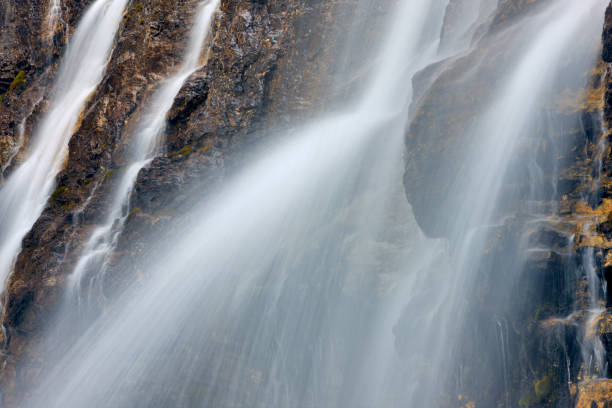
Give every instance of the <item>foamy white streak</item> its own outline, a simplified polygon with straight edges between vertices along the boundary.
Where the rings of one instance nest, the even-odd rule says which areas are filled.
[[[87,242],[71,277],[72,286],[79,285],[87,271],[96,274],[100,268],[104,268],[104,264],[115,248],[116,241],[121,233],[126,218],[129,212],[128,208],[130,196],[140,170],[147,165],[154,156],[159,152],[167,120],[167,114],[174,102],[176,96],[189,76],[199,68],[203,45],[210,30],[212,20],[219,5],[219,0],[208,0],[201,3],[192,29],[182,65],[176,73],[164,81],[153,97],[151,103],[143,115],[139,125],[134,134],[134,148],[131,156],[133,161],[123,170],[116,190],[113,195],[109,214],[105,223],[94,231]]]
[[[97,0],[86,12],[72,38],[61,66],[52,92],[53,96],[49,110],[44,116],[33,136],[33,144],[24,163],[20,165],[0,188],[0,292],[4,290],[4,285],[16,256],[20,249],[22,240],[41,213],[55,186],[55,177],[62,167],[66,158],[68,144],[78,120],[80,114],[88,98],[95,90],[103,76],[114,40],[127,0]]]

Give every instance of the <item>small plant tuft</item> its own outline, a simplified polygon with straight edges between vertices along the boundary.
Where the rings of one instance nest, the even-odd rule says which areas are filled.
[[[9,92],[13,92],[17,89],[23,86],[26,82],[26,75],[25,71],[19,71],[19,72],[15,77],[11,83],[9,87]]]
[[[115,177],[116,171],[114,169],[110,169],[108,170],[107,170],[104,176],[104,180],[106,181],[111,179]]]
[[[537,400],[541,402],[545,401],[550,395],[552,391],[552,379],[551,375],[548,375],[534,382],[534,389]]]
[[[62,187],[57,188],[52,194],[50,198],[51,201],[55,201],[62,195],[69,191],[68,187],[64,186],[60,186]]]
[[[550,374],[534,381],[533,386],[528,389],[525,393],[519,400],[519,406],[522,408],[527,408],[535,406],[541,404],[545,403],[549,398],[553,390],[553,378],[551,374]]]
[[[134,207],[129,213],[127,218],[130,219],[131,219],[142,212],[141,208],[137,207]]]
[[[192,145],[187,145],[185,146],[179,150],[179,154],[181,155],[185,155],[186,156],[191,154],[193,150],[194,149],[190,146]]]
[[[182,157],[180,156],[186,157],[190,155],[193,151],[193,147],[190,145],[186,145],[179,150],[180,151],[173,152],[168,155],[169,158]]]

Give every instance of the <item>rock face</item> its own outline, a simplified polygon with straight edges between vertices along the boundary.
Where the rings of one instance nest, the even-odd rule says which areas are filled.
[[[271,138],[270,127],[288,132],[293,123],[323,110],[328,102],[352,90],[349,81],[330,93],[333,84],[342,83],[348,66],[361,64],[378,37],[376,29],[362,30],[360,51],[343,59],[338,58],[345,37],[359,27],[353,25],[377,19],[384,15],[384,2],[360,0],[371,5],[357,13],[356,1],[319,1],[295,0],[266,2],[255,0],[223,0],[214,22],[205,64],[187,80],[169,113],[163,154],[139,174],[131,205],[132,209],[104,284],[100,306],[139,273],[132,265],[148,251],[142,244],[144,237],[172,224],[173,217],[190,207],[185,194],[195,188],[203,195],[240,167],[248,147]],[[0,342],[3,346],[1,383],[3,406],[14,407],[23,384],[32,385],[46,360],[39,346],[40,335],[61,297],[66,281],[91,230],[104,219],[109,198],[126,163],[126,154],[137,119],[160,82],[179,65],[198,0],[154,0],[145,2],[132,1],[126,11],[104,80],[90,99],[71,140],[65,169],[56,177],[57,191],[53,194],[44,211],[26,238],[8,286],[2,319],[5,330]],[[63,0],[60,13],[50,10],[53,2],[29,1],[4,1],[0,6],[1,29],[0,95],[0,163],[6,177],[18,162],[40,115],[47,109],[50,87],[62,53],[80,15],[91,1]]]
[[[578,82],[561,76],[551,94],[555,106],[541,106],[541,120],[527,128],[510,163],[515,172],[505,177],[494,219],[506,220],[486,229],[487,246],[475,278],[474,299],[467,300],[470,326],[463,331],[477,334],[459,340],[455,350],[459,360],[449,388],[456,391],[446,397],[443,406],[464,407],[467,401],[475,406],[566,407],[606,407],[611,404],[609,370],[612,359],[612,333],[609,308],[600,315],[590,313],[592,295],[601,300],[596,307],[610,308],[612,296],[589,286],[589,278],[610,287],[608,280],[612,276],[610,175],[612,159],[609,143],[609,123],[612,118],[610,80],[610,45],[612,10],[611,5],[606,13],[601,60],[586,69]],[[455,186],[456,174],[461,174],[465,165],[461,160],[470,149],[469,129],[474,119],[491,98],[498,76],[510,62],[507,50],[495,44],[504,43],[503,36],[512,32],[512,21],[526,11],[545,2],[502,1],[488,26],[473,31],[475,46],[470,54],[429,67],[415,77],[414,85],[420,96],[415,104],[414,117],[406,136],[407,164],[404,182],[407,195],[419,224],[430,237],[449,237],[454,219],[445,219],[444,214],[456,214],[462,199]],[[584,359],[585,344],[602,344],[605,357],[602,366]],[[507,280],[491,277],[492,272],[498,277],[515,276],[514,286],[508,288]],[[537,178],[530,174],[530,165],[542,171]],[[537,248],[525,254],[525,248]],[[600,379],[590,378],[595,372]],[[586,93],[581,95],[586,81]]]
[[[51,2],[41,0],[24,2],[8,0],[0,4],[0,56],[0,131],[0,175],[5,176],[19,159],[20,148],[27,144],[32,126],[40,112],[45,110],[48,102],[48,92],[57,68],[57,63],[68,37],[72,32],[82,12],[90,1],[59,1],[59,9],[53,10]]]

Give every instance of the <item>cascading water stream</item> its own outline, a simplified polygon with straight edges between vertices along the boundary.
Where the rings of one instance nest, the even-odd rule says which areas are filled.
[[[62,15],[61,0],[52,0],[51,6],[47,18],[47,31],[49,35],[53,35],[58,24],[62,19]]]
[[[582,341],[582,349],[583,361],[585,365],[584,372],[585,377],[595,377],[606,374],[605,350],[599,336],[595,335],[597,331],[597,325],[600,317],[603,311],[601,296],[600,294],[605,293],[595,262],[594,248],[586,248],[582,257],[583,266],[588,286],[589,301],[587,305],[589,309],[584,311],[586,314],[583,330],[584,334]],[[586,230],[590,227],[586,225]]]
[[[215,196],[202,204],[179,225],[180,236],[158,237],[160,253],[141,266],[150,280],[142,287],[128,290],[46,374],[44,383],[24,406],[73,408],[85,406],[132,407],[200,406],[325,407],[375,407],[436,406],[453,362],[453,346],[462,335],[466,302],[484,251],[484,243],[492,226],[505,222],[494,217],[503,181],[519,136],[530,123],[573,36],[603,10],[604,0],[558,1],[526,21],[517,43],[529,44],[509,49],[517,55],[515,66],[509,67],[498,92],[471,130],[474,142],[466,160],[466,173],[457,175],[456,196],[467,200],[450,216],[438,213],[441,222],[450,223],[448,240],[427,240],[417,226],[402,192],[402,143],[413,74],[436,59],[438,40],[428,35],[431,20],[441,25],[444,1],[399,2],[394,23],[379,58],[381,68],[373,75],[360,100],[339,113],[318,119],[252,165]],[[508,330],[499,318],[499,342],[505,358],[508,346]]]
[[[79,116],[88,98],[95,90],[102,78],[127,0],[97,0],[87,11],[83,17],[70,42],[52,91],[52,101],[33,137],[33,142],[26,159],[7,179],[0,189],[0,291],[3,291],[5,282],[10,272],[15,258],[19,251],[22,239],[31,228],[43,209],[55,186],[55,177],[60,170],[66,157],[68,143],[77,124]]]
[[[607,282],[596,259],[596,252],[593,247],[583,248],[581,256],[581,265],[587,282],[588,304],[581,306],[587,310],[576,309],[573,313],[584,313],[582,327],[581,350],[584,367],[582,374],[584,378],[591,378],[604,377],[608,372],[605,349],[600,337],[597,333],[599,324],[606,305],[605,297],[607,293]],[[584,193],[582,200],[596,207],[601,200],[601,185],[603,165],[603,161],[607,146],[608,131],[603,118],[603,113],[600,113],[599,121],[601,125],[600,132],[601,136],[595,145],[595,158],[592,172],[593,181],[590,190]],[[587,222],[581,228],[580,233],[586,237],[592,236],[595,226]]]
[[[210,30],[211,22],[219,4],[219,0],[208,0],[200,3],[185,54],[184,60],[178,71],[169,78],[165,80],[153,96],[151,103],[142,117],[134,135],[134,148],[131,155],[132,161],[122,173],[112,200],[110,210],[106,222],[94,231],[85,245],[82,253],[71,277],[71,285],[78,289],[87,273],[92,273],[90,285],[104,273],[104,267],[115,248],[116,242],[122,231],[124,222],[129,213],[129,199],[139,171],[144,167],[159,153],[166,124],[166,116],[172,105],[176,96],[189,76],[195,72],[201,65],[202,46]]]
[[[496,214],[501,189],[507,173],[512,171],[509,164],[520,137],[533,119],[533,115],[552,83],[557,61],[562,58],[572,37],[593,18],[603,2],[595,0],[587,4],[583,2],[563,1],[556,2],[547,10],[524,22],[526,33],[538,27],[537,34],[531,36],[526,50],[516,59],[517,63],[502,82],[502,88],[472,130],[473,146],[465,160],[470,164],[464,173],[456,175],[455,187],[449,195],[460,201],[451,218],[445,214],[438,214],[442,223],[452,223],[444,228],[449,231],[450,256],[453,266],[443,274],[431,279],[431,287],[437,286],[434,281],[445,282],[428,301],[432,316],[420,325],[410,323],[413,331],[428,332],[428,336],[423,336],[419,348],[423,350],[435,350],[427,355],[427,361],[433,368],[434,373],[448,373],[454,359],[452,347],[447,344],[448,338],[462,338],[466,312],[466,299],[474,290],[476,276],[484,255],[489,233],[506,221]],[[444,376],[433,375],[434,380],[421,385],[426,396],[434,396],[443,386]],[[402,296],[417,298],[423,287],[415,287]],[[405,320],[419,321],[419,316],[409,313]],[[436,399],[428,399],[425,405],[436,406]],[[421,311],[421,305],[413,306],[411,301],[408,308]]]
[[[220,388],[241,382],[240,372],[232,378],[214,379],[224,361],[214,358],[215,332],[238,335],[242,330],[252,338],[252,347],[236,338],[236,347],[243,347],[245,366],[264,366],[269,377],[256,400],[267,406],[314,399],[315,403],[354,401],[354,407],[363,404],[350,392],[324,391],[333,378],[315,378],[305,372],[304,384],[300,386],[290,365],[308,357],[309,340],[317,350],[313,370],[318,371],[330,364],[345,364],[349,355],[332,357],[329,353],[336,347],[327,329],[344,337],[350,327],[366,338],[360,323],[353,318],[343,322],[342,316],[358,305],[355,299],[333,300],[345,298],[344,292],[358,276],[367,276],[368,255],[360,254],[359,247],[375,256],[389,259],[389,279],[394,280],[406,250],[427,253],[440,251],[421,244],[424,239],[410,218],[401,187],[403,130],[410,89],[406,80],[403,94],[386,95],[371,87],[357,108],[323,119],[301,131],[295,139],[252,166],[195,217],[202,218],[196,231],[187,235],[190,243],[196,243],[207,259],[207,268],[187,280],[178,277],[193,267],[193,254],[185,253],[187,264],[165,276],[157,275],[145,292],[147,298],[135,307],[121,307],[126,313],[108,333],[124,333],[124,323],[147,309],[160,317],[164,329],[161,337],[144,343],[135,354],[113,370],[134,379],[133,383],[118,384],[108,365],[96,357],[116,340],[109,337],[86,357],[81,370],[68,363],[57,366],[61,373],[51,374],[50,378],[67,380],[50,401],[45,391],[40,392],[47,406],[77,406],[95,401],[116,406],[161,406],[189,404],[190,398],[206,398],[213,407],[216,399],[234,397],[218,395]],[[392,33],[402,40],[396,44],[397,54],[385,53],[393,57],[376,76],[376,81],[386,90],[394,90],[393,82],[403,80],[428,63],[427,57],[418,55],[414,36],[418,36],[431,2],[401,3],[401,13],[411,24],[398,19]],[[307,317],[327,303],[329,320],[302,322],[322,336],[319,340],[311,337],[300,342],[300,353],[289,350],[290,344],[298,340],[296,329],[301,308]],[[163,352],[183,332],[185,340],[208,343],[207,351],[190,363]],[[248,324],[239,314],[260,302],[251,296],[258,281],[267,288],[261,295],[271,303],[263,308],[269,311],[259,326]],[[184,318],[179,311],[186,307],[196,307],[205,298],[211,313],[205,313],[201,322],[189,329],[190,333],[209,334],[199,340],[183,331]],[[138,323],[123,340],[128,349],[118,348],[116,356],[132,353],[147,331]],[[322,300],[306,299],[303,309],[286,295],[298,301],[313,284],[328,294]],[[385,237],[384,228],[376,222],[386,216],[391,218],[384,224],[401,236],[416,237],[413,244],[395,241],[394,237]],[[161,313],[162,302],[148,303],[167,291],[182,294],[163,307],[172,313]],[[156,391],[142,397],[141,390],[151,369],[155,372]],[[77,383],[95,372],[104,379],[95,390]],[[208,385],[215,388],[208,397],[198,395],[194,381],[212,381]],[[179,366],[185,379],[183,384],[163,381]],[[213,309],[234,316],[246,326],[224,323]],[[82,344],[100,327],[96,324],[67,355],[78,353]],[[259,347],[274,347],[280,355],[262,355]],[[353,289],[373,297],[376,291],[358,285]],[[199,379],[195,372],[208,366],[207,380]],[[274,336],[281,321],[287,323],[280,336]],[[436,49],[434,40],[422,49]],[[105,326],[108,316],[104,315],[98,323]],[[355,379],[367,386],[370,378]],[[432,256],[423,261],[424,267],[436,257]],[[387,286],[384,276],[379,276],[381,286]],[[211,281],[219,280],[217,289],[209,285]],[[71,380],[66,377],[70,372],[78,375]],[[399,206],[402,211],[385,211]],[[44,403],[35,399],[32,406]],[[275,302],[288,302],[283,307]],[[236,401],[244,397],[236,394]]]

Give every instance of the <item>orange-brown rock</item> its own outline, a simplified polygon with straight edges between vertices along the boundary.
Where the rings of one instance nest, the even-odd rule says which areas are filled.
[[[578,384],[575,408],[604,408],[612,405],[612,380],[593,380],[591,381],[586,381]]]

